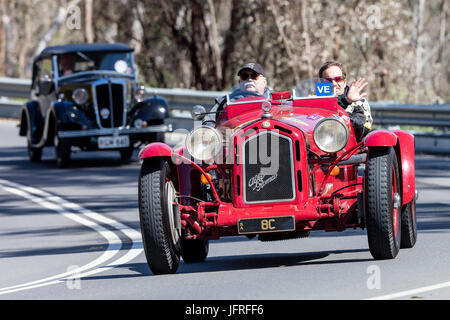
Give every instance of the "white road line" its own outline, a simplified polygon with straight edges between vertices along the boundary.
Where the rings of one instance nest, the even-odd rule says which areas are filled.
[[[72,203],[42,190],[25,186],[6,180],[0,179],[0,187],[6,191],[28,199],[48,209],[55,211],[72,220],[93,229],[106,238],[109,244],[105,252],[97,259],[81,267],[71,271],[42,279],[18,285],[5,288],[0,288],[0,295],[49,285],[59,283],[68,279],[73,279],[74,276],[81,277],[105,271],[125,263],[133,259],[142,252],[141,236],[139,232],[116,221],[86,209],[74,203]],[[86,217],[108,225],[122,232],[132,240],[132,246],[124,256],[102,267],[92,270],[92,269],[109,260],[119,252],[123,243],[117,235],[101,226],[95,222],[89,221]],[[79,214],[68,212],[65,208],[78,212]]]
[[[399,298],[403,297],[408,296],[416,295],[422,293],[441,289],[445,288],[450,287],[450,281],[434,285],[427,286],[410,290],[400,292],[386,295],[379,296],[371,298],[365,299],[366,300],[387,300]]]

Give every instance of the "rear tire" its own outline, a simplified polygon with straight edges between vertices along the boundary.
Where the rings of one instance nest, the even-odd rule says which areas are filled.
[[[417,228],[416,207],[416,203],[415,198],[403,207],[401,218],[401,248],[411,248],[415,245],[417,238]]]
[[[369,150],[369,158],[367,164],[367,183],[366,187],[367,199],[367,209],[366,218],[369,248],[372,255],[375,259],[392,259],[396,257],[400,249],[401,229],[401,184],[399,178],[399,173],[397,160],[395,151],[392,147],[382,148],[374,148]]]
[[[209,250],[209,240],[202,240],[196,239],[188,240],[183,238],[181,242],[181,254],[183,259],[185,263],[192,263],[203,262],[206,258],[208,254]]]
[[[146,159],[142,164],[139,181],[139,209],[141,229],[145,253],[148,265],[155,275],[162,274],[171,274],[176,272],[179,266],[181,250],[181,224],[179,212],[173,204],[175,200],[177,183],[176,174],[172,173],[170,165],[166,160],[160,159]]]
[[[42,157],[42,148],[38,148],[32,147],[30,141],[27,141],[27,147],[28,151],[29,159],[31,162],[40,162]]]

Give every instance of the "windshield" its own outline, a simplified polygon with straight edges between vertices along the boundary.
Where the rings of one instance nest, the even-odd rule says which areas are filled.
[[[67,54],[58,56],[58,70],[61,77],[79,72],[95,70],[112,71],[131,75],[133,73],[132,64],[132,52],[90,52],[86,53],[80,52]]]
[[[253,92],[237,90],[232,92],[232,93],[227,95],[227,105],[236,104],[237,104],[259,102],[267,101],[268,99],[267,97],[259,95],[259,94]]]
[[[268,100],[268,99],[270,95],[270,90],[266,90],[265,94],[261,95],[255,92],[242,90],[240,89],[239,85],[235,85],[232,89],[232,92],[226,96],[227,98],[227,103],[228,105],[233,104],[240,104],[245,103],[260,102]]]
[[[332,84],[326,80],[321,78],[312,78],[302,81],[294,87],[293,92],[293,98],[297,99],[326,98],[335,97],[335,90]]]

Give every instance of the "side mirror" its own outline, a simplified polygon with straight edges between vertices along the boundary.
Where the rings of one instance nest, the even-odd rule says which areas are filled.
[[[193,106],[191,113],[193,119],[196,120],[202,120],[205,116],[206,111],[204,107],[200,105],[197,105]]]

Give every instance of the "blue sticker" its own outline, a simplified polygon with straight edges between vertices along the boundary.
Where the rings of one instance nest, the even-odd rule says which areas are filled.
[[[323,82],[325,83],[316,83],[316,95],[319,96],[323,97],[324,96],[333,96],[333,89],[332,84],[328,82]]]

